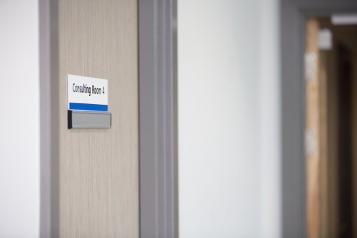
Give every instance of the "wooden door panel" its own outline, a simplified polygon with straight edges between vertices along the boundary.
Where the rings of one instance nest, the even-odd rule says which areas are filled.
[[[59,0],[59,116],[59,227],[60,237],[138,237],[138,140],[138,111],[137,36],[137,2],[133,0]],[[112,129],[67,129],[67,111],[66,80],[67,74],[81,75],[107,79],[109,86],[109,109],[112,114]]]

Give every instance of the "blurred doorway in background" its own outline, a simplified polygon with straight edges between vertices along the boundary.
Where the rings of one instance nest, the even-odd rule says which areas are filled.
[[[305,142],[306,175],[307,233],[309,238],[326,238],[331,237],[346,238],[357,237],[357,107],[357,15],[338,15],[330,17],[307,18],[305,28],[305,72],[306,88],[305,101],[306,105]]]

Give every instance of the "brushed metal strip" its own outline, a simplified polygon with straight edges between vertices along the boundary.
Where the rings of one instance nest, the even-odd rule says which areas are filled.
[[[111,113],[109,112],[100,112],[80,111],[76,111],[68,110],[68,129],[107,129],[111,128]]]

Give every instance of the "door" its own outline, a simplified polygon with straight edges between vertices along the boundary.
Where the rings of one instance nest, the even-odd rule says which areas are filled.
[[[356,26],[357,22],[339,23],[340,19],[346,19],[346,15],[333,15],[322,17],[312,17],[307,20],[305,33],[306,39],[305,55],[306,63],[305,67],[306,89],[306,121],[305,125],[306,139],[306,198],[307,204],[306,209],[307,229],[308,237],[356,237],[354,228],[355,212],[355,160],[356,154],[354,150],[355,140],[355,124],[354,115],[356,106],[354,96],[356,73]]]
[[[138,237],[139,202],[138,191],[138,100],[137,47],[137,0],[75,0],[58,0],[58,55],[59,115],[58,129],[59,135],[59,169],[58,173],[59,193],[59,237]],[[98,78],[107,79],[109,87],[109,110],[112,114],[112,123],[110,129],[67,129],[67,84],[66,80],[68,74],[80,75]]]

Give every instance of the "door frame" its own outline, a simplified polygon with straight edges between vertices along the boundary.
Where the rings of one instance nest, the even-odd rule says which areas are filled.
[[[139,187],[140,193],[140,237],[145,238],[157,237],[178,238],[178,187],[177,140],[177,86],[176,82],[177,74],[177,24],[177,10],[176,0],[138,0],[139,30],[139,131],[140,183]]]
[[[39,18],[39,85],[40,93],[39,97],[40,131],[40,208],[40,216],[39,237],[44,238],[52,237],[55,238],[59,237],[59,162],[58,158],[59,150],[58,138],[59,110],[58,62],[59,58],[58,49],[58,2],[51,0],[39,0],[39,6],[38,10]]]
[[[304,68],[304,59],[305,19],[310,16],[324,16],[339,13],[357,13],[357,2],[354,0],[348,0],[344,1],[338,0],[280,0],[280,36],[281,50],[280,54],[281,66],[281,109],[282,163],[281,171],[282,185],[282,237],[306,237],[306,203],[305,199],[306,195],[305,174],[305,156],[304,139],[305,117],[305,91]]]

